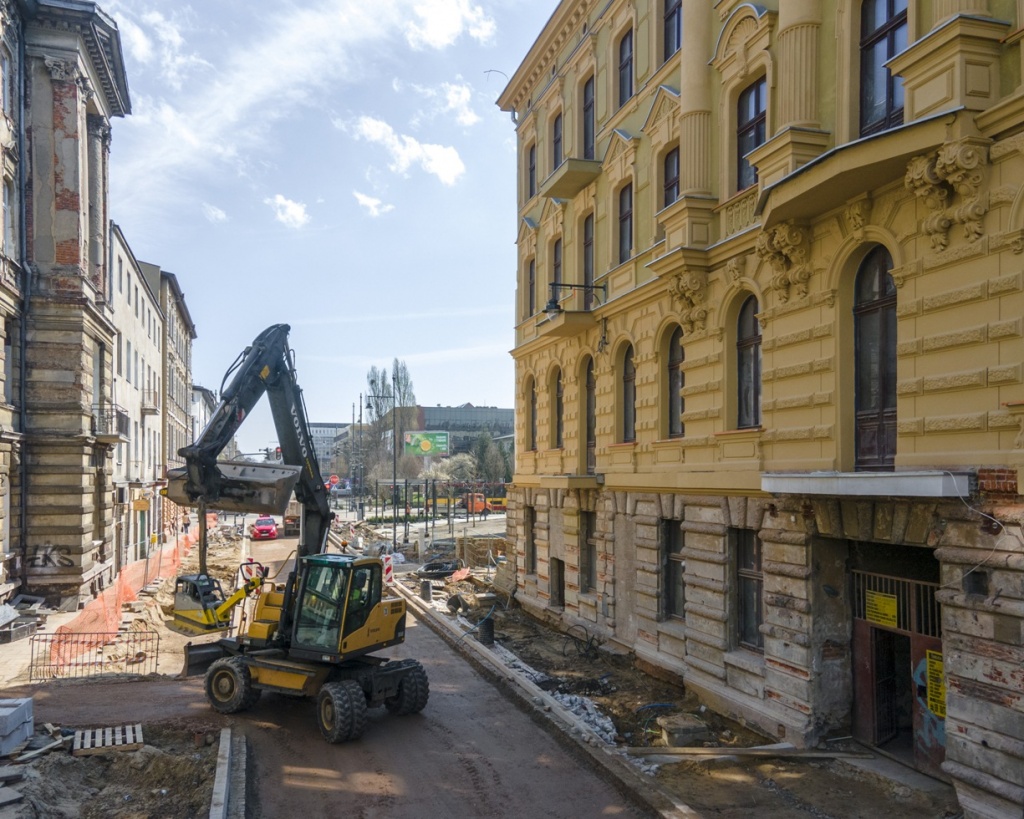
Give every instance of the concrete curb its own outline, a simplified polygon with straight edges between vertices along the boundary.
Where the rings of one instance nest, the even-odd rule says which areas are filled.
[[[248,780],[247,776],[248,754],[247,741],[243,734],[235,735],[230,727],[221,730],[218,751],[218,756],[209,819],[247,819],[247,796]]]
[[[491,651],[473,639],[464,639],[469,634],[429,606],[411,591],[398,583],[394,587],[407,601],[419,619],[464,656],[477,668],[501,684],[506,691],[513,695],[513,701],[560,741],[569,744],[573,750],[585,755],[591,763],[612,776],[622,792],[639,805],[669,819],[699,819],[700,814],[631,766],[618,751],[606,745],[591,728],[546,692],[527,679],[511,671]]]
[[[232,730],[228,728],[222,728],[220,735],[217,766],[209,815],[209,819],[227,819],[231,780],[232,746]]]

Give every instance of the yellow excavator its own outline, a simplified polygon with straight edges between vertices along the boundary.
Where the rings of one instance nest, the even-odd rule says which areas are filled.
[[[428,704],[429,682],[421,664],[412,658],[392,661],[372,653],[405,641],[406,603],[385,587],[381,559],[325,552],[332,514],[312,443],[288,337],[289,326],[281,324],[268,328],[241,354],[225,376],[219,406],[195,443],[178,450],[186,465],[169,471],[165,495],[175,503],[200,509],[199,572],[176,579],[174,623],[194,634],[229,633],[237,606],[249,597],[255,599],[245,631],[210,642],[187,644],[184,675],[205,674],[205,692],[211,707],[229,715],[253,707],[263,691],[315,699],[317,724],[326,741],[333,743],[356,739],[363,733],[368,708],[382,706],[397,714],[417,714]],[[226,598],[218,581],[207,574],[205,509],[282,515],[293,493],[303,510],[295,567],[284,583],[272,583],[261,564],[249,562],[240,567],[241,585]],[[281,447],[283,466],[216,460],[264,392],[268,396]]]

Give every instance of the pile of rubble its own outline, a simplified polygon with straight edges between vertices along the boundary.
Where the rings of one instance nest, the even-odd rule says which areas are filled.
[[[46,605],[44,598],[27,595],[19,594],[8,603],[0,604],[0,644],[10,643],[31,636],[46,623],[47,615],[57,611]]]

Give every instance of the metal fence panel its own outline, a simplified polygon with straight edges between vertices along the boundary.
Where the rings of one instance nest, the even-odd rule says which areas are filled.
[[[38,634],[31,637],[30,681],[35,682],[57,679],[82,678],[106,675],[126,675],[141,676],[156,673],[159,653],[159,633],[138,629],[104,633],[70,633]]]

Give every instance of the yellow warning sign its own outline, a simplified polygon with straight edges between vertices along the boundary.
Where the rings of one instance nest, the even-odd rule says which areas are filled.
[[[943,655],[940,651],[927,650],[926,655],[927,695],[927,704],[930,711],[944,720],[946,716],[946,691],[943,667]]]
[[[879,625],[891,627],[898,627],[898,605],[896,596],[875,591],[867,590],[865,594],[865,619]]]

